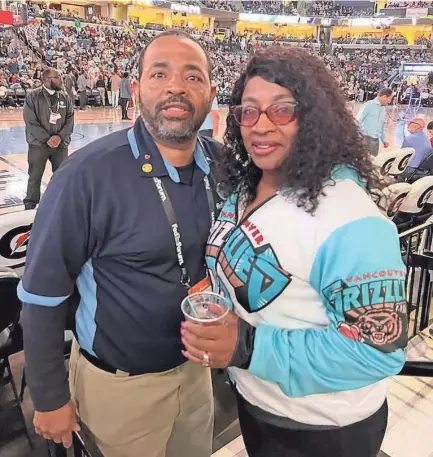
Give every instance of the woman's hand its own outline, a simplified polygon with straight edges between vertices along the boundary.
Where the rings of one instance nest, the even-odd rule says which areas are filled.
[[[239,318],[234,312],[229,312],[221,323],[208,325],[199,325],[189,321],[181,323],[181,339],[187,351],[181,351],[185,357],[195,363],[214,368],[226,368],[229,364],[237,347],[238,339],[238,324]]]

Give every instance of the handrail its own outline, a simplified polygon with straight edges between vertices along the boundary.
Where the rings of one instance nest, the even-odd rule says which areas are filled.
[[[399,234],[399,237],[400,239],[404,237],[415,233],[423,230],[429,227],[429,226],[433,226],[433,220],[430,219],[421,225],[410,229],[406,231]]]
[[[407,298],[408,308],[407,312],[409,323],[408,333],[410,340],[428,328],[431,319],[430,312],[433,288],[433,258],[431,254],[433,239],[433,220],[431,217],[429,220],[418,226],[401,233],[399,237],[403,256],[408,269],[407,284]],[[433,377],[433,361],[423,360],[407,360],[400,374],[403,376],[418,376]]]

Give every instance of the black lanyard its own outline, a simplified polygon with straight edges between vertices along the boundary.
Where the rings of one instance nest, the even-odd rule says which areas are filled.
[[[154,177],[153,180],[160,198],[169,223],[171,227],[175,244],[177,258],[179,266],[181,270],[181,277],[180,281],[183,286],[189,288],[191,287],[190,281],[191,281],[190,277],[185,266],[185,260],[182,241],[176,217],[171,200],[165,187],[161,179]],[[208,176],[203,177],[205,187],[210,217],[211,226],[213,226],[215,219],[215,205],[213,195]],[[137,142],[135,137],[133,128],[131,128],[127,134],[130,146],[136,158],[140,157],[140,153]],[[196,139],[204,152],[205,149],[201,142],[200,138]]]
[[[181,276],[180,281],[183,286],[187,288],[191,288],[191,279],[185,265],[185,259],[182,240],[176,216],[172,203],[165,186],[160,178],[154,176],[153,180],[160,198],[169,223],[171,227],[173,235],[178,263],[181,270]],[[208,176],[205,176],[203,180],[204,182],[209,209],[211,226],[215,223],[215,211],[214,200]]]

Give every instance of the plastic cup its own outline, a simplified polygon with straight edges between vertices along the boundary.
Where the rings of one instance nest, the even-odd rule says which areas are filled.
[[[202,325],[222,323],[229,310],[230,304],[226,298],[216,293],[210,292],[197,292],[199,293],[192,294],[186,297],[182,302],[181,309],[186,319],[191,322]]]

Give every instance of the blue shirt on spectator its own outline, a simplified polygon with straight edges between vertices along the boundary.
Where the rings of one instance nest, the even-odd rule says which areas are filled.
[[[408,165],[410,167],[414,168],[418,168],[421,163],[424,159],[431,151],[431,145],[429,139],[423,130],[418,132],[412,133],[405,137],[402,147],[411,147],[415,149],[415,153],[412,157]]]
[[[375,99],[370,101],[365,104],[363,109],[358,113],[357,117],[357,121],[358,121],[363,134],[375,139],[379,139],[383,142],[387,141],[386,140],[385,133],[385,105],[384,107],[376,97]]]
[[[198,138],[193,163],[187,167],[176,168],[162,155],[140,116],[131,130],[122,130],[99,139],[73,154],[56,173],[42,198],[32,230],[24,275],[18,289],[19,298],[24,302],[22,316],[25,344],[27,349],[26,371],[35,407],[42,411],[54,410],[69,401],[69,392],[62,373],[56,371],[55,341],[59,334],[62,341],[66,314],[71,311],[75,318],[75,329],[80,348],[114,368],[125,372],[146,373],[164,372],[185,363],[179,331],[183,316],[180,306],[188,291],[180,282],[181,273],[172,229],[161,201],[161,191],[154,179],[162,183],[171,202],[182,238],[185,265],[193,285],[206,277],[204,255],[212,218],[210,213],[205,180],[219,154],[220,144],[207,138]],[[40,325],[50,327],[50,335],[39,336]],[[219,196],[214,192],[214,203],[220,204]]]

